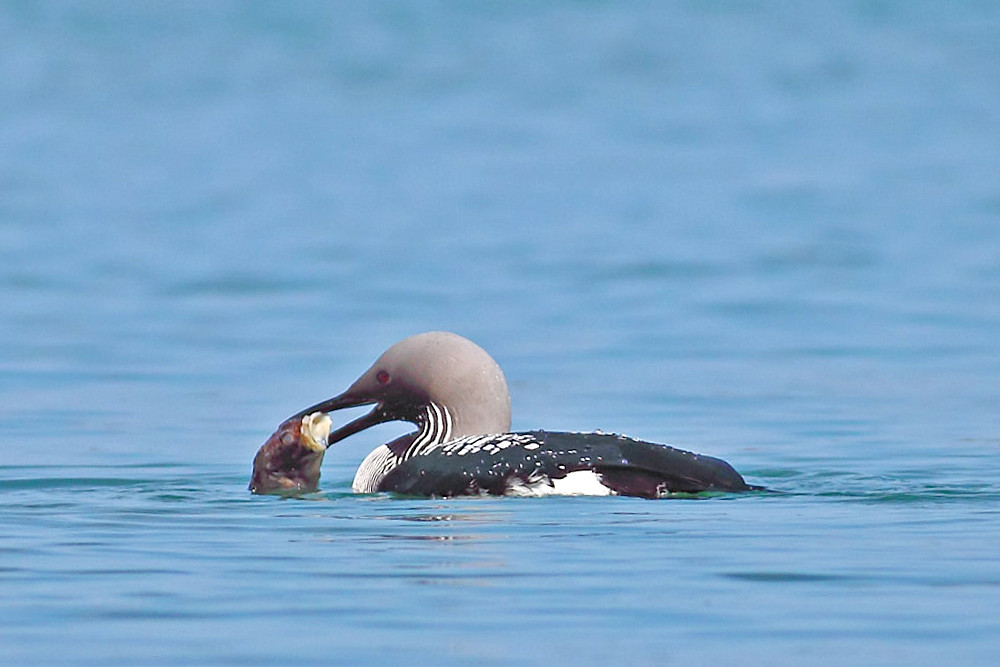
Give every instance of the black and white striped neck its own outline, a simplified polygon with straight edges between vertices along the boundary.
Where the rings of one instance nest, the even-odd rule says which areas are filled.
[[[359,492],[374,492],[383,478],[398,465],[416,456],[427,453],[437,447],[454,439],[456,431],[455,421],[450,410],[445,406],[430,401],[423,408],[414,421],[418,428],[416,432],[380,446],[371,452],[364,460],[358,469],[352,487]]]
[[[451,440],[455,431],[454,420],[450,411],[445,406],[430,402],[424,408],[416,420],[418,430],[404,457],[407,458],[428,448]]]

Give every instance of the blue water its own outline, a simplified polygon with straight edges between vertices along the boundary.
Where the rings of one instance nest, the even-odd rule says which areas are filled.
[[[885,0],[853,3],[687,2],[340,3],[0,2],[0,663],[33,665],[994,664],[1000,643],[1000,5]],[[406,428],[388,424],[340,443],[327,455],[321,492],[299,500],[252,496],[246,490],[253,453],[281,419],[339,391],[395,340],[433,328],[457,331],[488,349],[505,369],[513,393],[514,427],[622,432],[726,458],[749,479],[781,493],[657,501],[617,498],[415,500],[351,494],[349,480],[365,452]]]

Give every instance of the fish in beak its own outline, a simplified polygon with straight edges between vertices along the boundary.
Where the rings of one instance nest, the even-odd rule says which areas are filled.
[[[315,411],[303,416],[296,416],[285,421],[278,428],[260,448],[254,459],[250,490],[256,494],[274,494],[293,495],[317,490],[320,474],[320,467],[327,447],[332,421],[325,413]]]
[[[294,415],[291,419],[302,418],[313,413],[331,413],[339,410],[369,405],[374,405],[368,413],[349,422],[329,434],[327,446],[331,445],[372,426],[391,421],[406,421],[419,424],[428,401],[427,393],[415,387],[406,369],[397,368],[384,354],[378,361],[341,394],[305,409]]]

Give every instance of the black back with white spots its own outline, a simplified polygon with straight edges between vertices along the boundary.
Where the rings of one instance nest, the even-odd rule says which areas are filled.
[[[617,435],[598,433],[557,433],[534,431],[461,438],[428,448],[407,458],[391,470],[378,484],[378,490],[418,496],[503,495],[515,488],[551,488],[560,480],[577,471],[592,471],[599,482],[611,492],[621,495],[655,498],[674,493],[695,493],[707,491],[736,492],[752,489],[728,463],[719,459]]]

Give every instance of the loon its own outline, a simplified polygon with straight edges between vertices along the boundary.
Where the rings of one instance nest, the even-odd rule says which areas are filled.
[[[290,420],[371,404],[372,411],[329,433],[326,447],[370,427],[388,421],[411,421],[418,429],[378,447],[361,462],[352,485],[357,493],[390,492],[406,495],[442,497],[473,495],[539,496],[548,495],[614,495],[659,498],[675,493],[755,491],[732,466],[722,460],[658,444],[603,432],[579,433],[537,431],[511,433],[511,405],[506,379],[495,359],[472,341],[449,332],[430,332],[411,336],[391,346],[343,393],[296,413]]]

